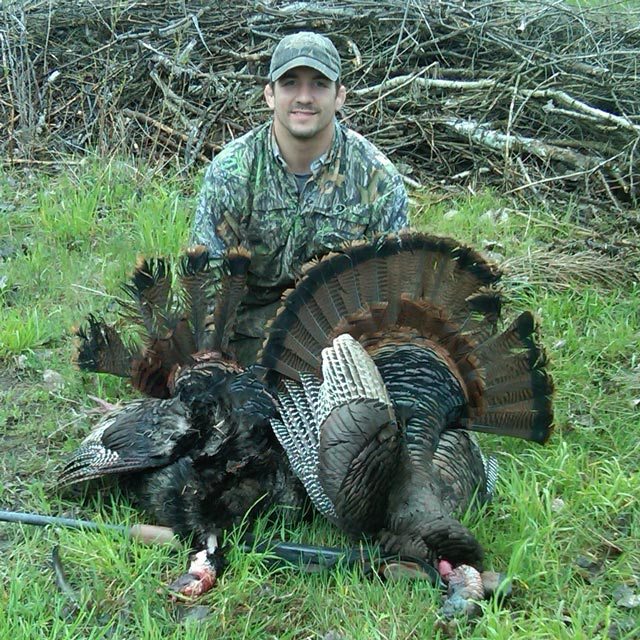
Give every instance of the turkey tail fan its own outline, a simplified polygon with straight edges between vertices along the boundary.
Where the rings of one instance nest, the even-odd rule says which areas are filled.
[[[250,254],[245,248],[238,247],[227,250],[223,264],[224,274],[221,281],[221,287],[217,293],[212,322],[208,328],[206,348],[227,355],[229,343],[237,318],[238,309],[247,292],[247,276],[251,259]]]
[[[222,340],[235,320],[236,310],[244,291],[244,284],[249,258],[244,250],[231,250],[226,263],[229,276],[222,278],[222,292],[216,293],[214,284],[220,280],[220,272],[205,247],[197,246],[185,252],[178,262],[177,278],[174,283],[172,263],[166,258],[140,259],[129,282],[121,286],[131,300],[118,299],[121,317],[141,333],[142,346],[134,348],[126,344],[119,329],[89,316],[87,326],[76,330],[79,341],[77,360],[81,369],[129,377],[132,386],[148,396],[156,398],[169,398],[172,394],[173,376],[180,366],[193,365],[195,353],[208,349],[207,341],[215,341],[218,330]],[[216,300],[221,301],[217,313],[211,321],[210,313]],[[214,347],[224,343],[214,343]]]
[[[75,362],[81,370],[99,373],[105,373],[121,377],[128,377],[132,374],[132,363],[141,356],[140,350],[125,344],[122,338],[114,326],[110,325],[90,314],[87,318],[87,324],[74,329],[74,334],[77,338]]]
[[[531,312],[523,312],[506,331],[481,343],[473,352],[485,372],[485,384],[484,397],[486,410],[481,415],[471,418],[465,427],[472,430],[522,438],[543,444],[551,436],[553,419],[552,397],[554,388],[553,382],[546,368],[548,359],[540,342],[537,324]]]
[[[546,360],[532,315],[524,313],[503,333],[495,335],[502,308],[502,294],[498,287],[501,272],[477,252],[451,239],[404,231],[397,235],[383,236],[371,242],[356,243],[308,265],[295,289],[288,292],[269,328],[259,359],[268,372],[267,379],[275,385],[284,377],[299,380],[301,371],[320,375],[321,353],[339,333],[348,333],[361,342],[376,360],[376,349],[386,343],[412,343],[446,354],[465,388],[467,399],[467,412],[463,421],[465,428],[544,442],[549,437],[553,417],[551,403],[553,384],[546,370]]]
[[[398,322],[402,299],[424,299],[444,308],[450,319],[462,327],[465,333],[487,335],[492,332],[500,310],[500,293],[493,289],[500,277],[499,271],[475,251],[452,240],[414,232],[405,232],[397,235],[382,236],[369,243],[363,242],[348,246],[338,253],[332,253],[311,264],[304,270],[302,279],[284,298],[280,309],[268,328],[268,336],[260,355],[261,363],[271,371],[270,377],[275,383],[281,375],[298,379],[296,371],[319,372],[321,351],[341,332],[348,332],[356,338],[376,326],[380,332]]]

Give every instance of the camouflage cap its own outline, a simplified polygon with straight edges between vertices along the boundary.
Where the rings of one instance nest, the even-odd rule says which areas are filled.
[[[274,82],[292,68],[302,66],[310,67],[320,72],[330,80],[335,81],[340,77],[341,69],[341,62],[338,52],[332,42],[327,37],[311,32],[304,31],[286,36],[278,43],[272,55],[269,74],[269,81]]]

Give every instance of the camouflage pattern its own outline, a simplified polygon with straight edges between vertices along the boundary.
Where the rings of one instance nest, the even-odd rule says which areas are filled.
[[[346,242],[384,231],[397,230],[407,226],[408,198],[402,179],[391,163],[376,147],[359,135],[336,122],[336,132],[330,151],[312,166],[313,173],[300,193],[294,176],[287,171],[272,138],[271,123],[266,123],[225,146],[209,166],[204,179],[193,227],[193,242],[205,244],[214,255],[221,255],[227,248],[242,244],[252,252],[252,260],[248,278],[249,293],[240,313],[236,333],[246,337],[263,338],[266,320],[273,315],[283,291],[292,286],[301,265],[313,257],[339,247]]]
[[[333,82],[339,79],[341,71],[341,63],[339,55],[331,40],[319,34],[303,31],[284,37],[279,43],[273,53],[270,66],[269,81],[274,82],[290,69],[300,66],[306,66],[318,70]]]

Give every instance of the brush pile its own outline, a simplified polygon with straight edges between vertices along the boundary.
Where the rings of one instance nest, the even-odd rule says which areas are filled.
[[[223,3],[105,0],[11,0],[0,7],[0,53],[3,70],[0,79],[0,153],[14,163],[52,160],[57,154],[90,150],[134,152],[148,157],[168,158],[186,168],[206,161],[227,142],[270,116],[261,95],[273,46],[283,34],[307,28],[330,35],[341,53],[348,99],[341,118],[380,146],[410,180],[429,186],[494,186],[498,191],[552,202],[573,199],[584,207],[625,212],[637,207],[640,196],[640,11],[617,14],[615,7],[584,9],[558,1],[350,0],[303,2],[228,0]]]

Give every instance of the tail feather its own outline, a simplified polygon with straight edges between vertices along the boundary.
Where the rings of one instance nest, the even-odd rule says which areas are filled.
[[[205,347],[205,340],[207,333],[207,317],[213,307],[216,293],[213,284],[217,277],[217,270],[206,248],[200,244],[189,249],[181,259],[179,266],[179,277],[184,297],[183,306],[189,310],[189,320],[196,349],[202,351]]]
[[[490,406],[505,404],[511,404],[522,401],[529,400],[537,396],[548,382],[548,376],[540,372],[545,378],[539,381],[536,380],[535,372],[527,372],[518,378],[511,378],[498,384],[486,385],[484,390],[487,401]]]
[[[288,327],[300,322],[305,326],[313,327],[315,324],[323,334],[323,340],[325,340],[327,335],[331,332],[333,326],[332,320],[336,315],[327,316],[320,301],[314,299],[314,289],[304,280],[296,284],[296,288],[285,293],[283,304],[280,308],[276,317],[272,323],[277,326]],[[298,313],[301,311],[312,318],[311,322],[307,321],[306,317],[298,318]],[[310,332],[313,334],[314,330],[310,328]]]
[[[383,284],[382,297],[374,300],[368,300],[366,304],[378,303],[384,300],[385,306],[384,315],[380,316],[382,323],[391,327],[396,323],[399,312],[399,304],[401,293],[404,288],[414,288],[419,287],[419,279],[413,271],[414,261],[412,256],[401,266],[403,255],[389,255],[385,260],[375,258],[367,260],[363,265],[379,271],[379,281]]]
[[[400,288],[398,289],[401,293],[413,298],[421,298],[426,290],[425,283],[425,274],[430,272],[434,257],[432,253],[424,251],[408,252],[401,252],[396,255],[397,266],[395,267],[400,283]],[[395,290],[391,290],[392,295]]]
[[[480,357],[482,364],[488,369],[487,382],[489,386],[493,387],[502,384],[507,384],[513,380],[518,380],[523,376],[532,376],[535,380],[538,376],[538,372],[543,371],[547,361],[535,362],[531,363],[531,355],[528,351],[523,353],[507,354],[500,358],[494,353],[491,359],[483,359],[475,353],[476,357]]]
[[[315,310],[312,305],[303,305],[298,308],[296,312],[300,322],[294,325],[295,328],[300,327],[300,333],[305,336],[309,337],[300,339],[309,349],[316,351],[320,351],[326,339],[327,333],[331,328],[329,323],[323,323],[323,318],[313,313]]]
[[[289,357],[287,361],[284,365],[288,370],[293,371],[293,374],[288,376],[293,379],[299,380],[299,373],[319,370],[320,364],[320,360],[317,354],[312,351],[291,332],[286,332],[281,336],[280,341],[283,347],[287,350]],[[280,365],[279,369],[284,368]],[[274,331],[274,336],[277,335]]]
[[[360,295],[361,306],[364,306],[369,301],[377,301],[384,300],[387,287],[386,279],[385,260],[378,260],[374,257],[371,261],[354,263],[352,269],[356,277],[358,290]]]
[[[166,343],[169,348],[169,353],[167,357],[161,356],[168,362],[179,364],[191,361],[191,354],[195,353],[198,349],[194,335],[189,321],[187,312],[182,312],[182,316],[177,321],[166,342],[161,340],[159,343],[163,347]]]
[[[340,295],[339,289],[333,280],[328,280],[333,286],[331,287],[327,286],[326,282],[331,273],[326,273],[327,269],[322,269],[318,274],[318,282],[323,286],[316,286],[312,295],[322,315],[330,326],[335,326],[347,312],[345,304]],[[313,284],[314,274],[309,284]]]
[[[473,417],[468,429],[518,437],[542,443],[548,439],[552,432],[553,414],[552,404],[553,382],[546,369],[547,357],[539,339],[536,321],[531,312],[524,312],[502,333],[493,337],[482,343],[473,352],[486,371],[485,390],[486,411],[480,416]]]
[[[134,360],[140,357],[140,350],[126,344],[116,328],[91,314],[87,318],[87,324],[78,328],[74,332],[77,338],[76,353],[76,363],[81,370],[99,373],[105,373],[122,377],[130,377]]]
[[[222,279],[221,288],[217,295],[213,318],[213,331],[211,335],[211,341],[206,345],[209,349],[223,353],[227,353],[229,343],[237,318],[238,309],[246,294],[247,288],[247,276],[250,264],[250,255],[248,251],[240,246],[229,251],[225,257],[225,274]]]
[[[491,410],[482,416],[478,422],[472,422],[467,426],[470,430],[504,436],[508,436],[525,439],[542,444],[546,442],[551,434],[550,424],[553,418],[552,412],[542,412],[535,408],[517,408],[514,405],[513,410]]]
[[[174,317],[171,311],[172,302],[171,289],[171,283],[172,277],[170,265],[165,258],[148,259],[140,258],[129,283],[124,284],[122,288],[132,302],[122,301],[123,314],[132,321],[143,325],[148,335],[155,335],[164,336]]]
[[[469,312],[467,298],[478,290],[479,284],[475,269],[467,270],[461,267],[460,262],[447,257],[438,260],[433,280],[429,289],[424,291],[424,295],[434,304],[446,309],[451,316],[455,317],[462,312],[466,317]]]
[[[330,261],[336,271],[332,274],[330,270],[324,275],[325,285],[330,294],[331,298],[337,302],[336,308],[341,316],[348,315],[358,310],[362,305],[362,300],[359,293],[358,282],[354,270],[350,268],[343,268],[340,262],[348,259],[348,256],[336,256],[336,260]]]

